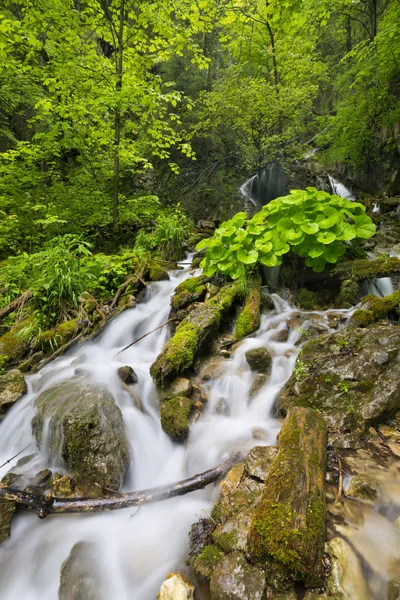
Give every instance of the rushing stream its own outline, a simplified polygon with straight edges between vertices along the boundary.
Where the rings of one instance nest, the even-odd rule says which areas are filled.
[[[275,311],[263,315],[260,328],[254,336],[242,342],[223,365],[218,377],[207,381],[209,397],[205,410],[192,426],[186,446],[174,444],[160,428],[159,405],[149,369],[168,338],[167,328],[150,335],[117,357],[117,352],[132,341],[167,320],[170,309],[170,298],[177,284],[190,276],[189,270],[172,272],[170,281],[151,284],[148,289],[146,301],[118,316],[96,341],[88,342],[71,353],[56,360],[28,379],[28,393],[9,412],[0,427],[0,464],[27,446],[21,457],[31,457],[27,463],[20,457],[1,469],[1,477],[9,471],[33,474],[46,466],[63,473],[63,464],[55,464],[44,443],[39,452],[32,437],[31,426],[36,395],[58,382],[74,377],[74,359],[82,356],[79,368],[88,372],[91,381],[106,383],[123,414],[132,459],[124,490],[142,489],[180,480],[216,465],[237,450],[246,452],[255,445],[275,443],[281,422],[273,417],[274,402],[279,391],[292,373],[299,347],[294,345],[307,327],[307,320],[300,329],[291,329],[287,342],[273,342],[272,336],[285,327],[288,316],[301,313],[274,293]],[[118,600],[154,600],[162,582],[172,570],[184,571],[188,548],[188,533],[192,524],[210,511],[218,495],[218,486],[209,486],[204,490],[138,509],[126,509],[98,515],[68,515],[50,516],[44,521],[29,513],[20,514],[13,521],[11,538],[0,547],[1,597],[5,600],[54,600],[58,594],[61,566],[77,542],[88,542],[96,570],[96,588],[102,591],[101,597]],[[265,345],[273,357],[272,374],[263,388],[250,400],[249,392],[255,376],[245,360],[245,350]],[[133,388],[143,403],[143,413],[134,406],[129,395],[121,389],[116,369],[124,365],[132,365],[140,380]],[[321,326],[329,331],[329,314],[342,314],[344,323],[352,311],[331,311],[324,313],[308,312],[310,322],[317,317]],[[225,410],[219,410],[222,401]]]

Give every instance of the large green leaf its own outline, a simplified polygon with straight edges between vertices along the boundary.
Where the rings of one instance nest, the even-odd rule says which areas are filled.
[[[322,219],[318,219],[318,224],[320,229],[327,229],[332,227],[338,222],[340,218],[340,214],[337,210],[332,207],[328,207],[324,209],[323,214],[324,215]]]
[[[372,237],[376,232],[376,227],[369,216],[363,213],[362,215],[354,217],[355,224],[357,237],[367,239]]]
[[[244,250],[240,250],[237,252],[237,256],[238,260],[244,264],[249,265],[254,264],[257,262],[258,258],[258,252],[255,250],[246,251]]]
[[[319,231],[319,226],[318,224],[314,222],[307,221],[299,226],[304,233],[312,235],[316,233]]]
[[[329,231],[321,231],[316,235],[318,242],[319,242],[323,244],[330,244],[336,239],[336,235],[333,232]]]
[[[262,255],[259,260],[261,264],[268,267],[272,267],[276,266],[280,263],[281,259],[276,256],[276,255],[272,253],[268,253],[270,254]]]

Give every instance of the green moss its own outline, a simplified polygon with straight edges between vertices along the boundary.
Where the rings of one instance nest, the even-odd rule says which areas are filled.
[[[316,292],[308,290],[305,288],[301,288],[299,295],[299,300],[301,308],[308,310],[317,310],[323,307],[324,303],[320,295]]]
[[[7,364],[11,362],[15,362],[26,354],[29,349],[29,344],[20,334],[21,331],[31,325],[31,319],[28,318],[18,324],[0,338],[0,353],[2,368],[4,369]]]
[[[236,339],[240,339],[256,331],[260,324],[261,289],[261,278],[258,274],[254,279],[251,285],[245,301],[245,305],[238,318],[236,324],[234,336]]]
[[[357,281],[382,277],[390,276],[393,274],[400,273],[400,259],[393,257],[386,257],[373,260],[355,260],[338,264],[334,269],[332,273],[344,279],[352,279]]]
[[[252,558],[264,565],[276,564],[294,579],[301,579],[311,586],[321,585],[323,579],[322,558],[324,552],[326,511],[325,496],[326,434],[324,419],[316,410],[297,408],[291,410],[284,422],[279,438],[279,451],[268,476],[261,501],[257,506],[250,533],[250,545]]]
[[[237,531],[234,528],[230,531],[221,532],[217,533],[216,530],[213,535],[213,539],[216,544],[226,553],[230,552],[236,548],[238,537]]]
[[[209,337],[211,333],[217,331],[223,315],[231,306],[237,294],[237,288],[233,285],[223,287],[217,295],[194,309],[178,327],[175,334],[168,342],[151,367],[150,372],[156,383],[161,387],[192,366],[197,353],[205,339]]]
[[[38,337],[35,345],[46,352],[53,351],[57,348],[60,347],[73,338],[78,326],[78,319],[72,319],[58,325],[53,329],[42,332]]]
[[[194,302],[203,300],[207,292],[206,283],[209,279],[202,275],[202,276],[190,278],[178,285],[171,300],[171,305],[174,310],[180,310],[187,307],[189,305]]]
[[[163,402],[161,409],[161,425],[163,429],[171,439],[181,442],[187,438],[189,431],[189,418],[194,406],[194,401],[185,397],[177,397]]]
[[[166,271],[156,262],[150,261],[148,265],[148,272],[147,276],[150,281],[154,282],[166,280],[169,280],[169,276],[167,271]]]
[[[359,293],[359,286],[358,282],[353,279],[347,279],[342,282],[340,289],[340,292],[336,299],[336,305],[341,308],[348,308],[357,304]]]
[[[218,548],[214,545],[206,545],[203,549],[200,555],[193,557],[190,561],[190,565],[194,572],[209,580],[213,572],[224,556],[223,552]]]
[[[367,296],[363,298],[363,303],[367,304],[367,309],[372,312],[373,318],[375,321],[383,318],[387,318],[390,313],[396,309],[400,309],[400,289],[391,294],[391,295],[380,298],[376,296],[372,295]]]

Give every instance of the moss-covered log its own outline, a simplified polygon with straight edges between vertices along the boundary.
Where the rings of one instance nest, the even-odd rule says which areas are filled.
[[[222,288],[217,295],[206,302],[196,307],[182,322],[178,327],[175,334],[168,342],[151,367],[150,372],[155,382],[161,386],[167,383],[192,366],[198,351],[205,340],[209,337],[212,332],[217,330],[223,316],[231,307],[238,293],[236,285],[229,285]]]
[[[175,290],[174,294],[171,299],[171,307],[174,312],[185,308],[194,302],[204,300],[207,290],[206,284],[209,280],[209,278],[203,275],[187,279],[178,285]]]
[[[362,299],[363,304],[362,308],[356,310],[353,314],[350,321],[351,325],[365,327],[376,321],[385,318],[393,318],[393,320],[398,321],[400,316],[400,289],[391,294],[391,295],[380,298],[376,296],[372,295],[367,296]]]
[[[362,259],[343,262],[338,264],[332,270],[326,270],[321,273],[315,273],[310,269],[297,272],[295,276],[305,284],[315,284],[321,282],[325,282],[328,287],[338,287],[344,280],[362,281],[375,278],[388,277],[400,274],[400,259],[393,257],[388,258],[378,258],[374,260]]]
[[[234,335],[236,339],[240,339],[255,332],[258,328],[260,324],[261,289],[261,285],[262,283],[260,275],[256,275],[252,282],[248,293],[246,297],[245,304],[236,322],[235,333]]]
[[[326,428],[324,420],[317,410],[297,407],[290,410],[283,424],[279,439],[279,451],[268,476],[261,500],[255,511],[250,531],[250,553],[253,559],[260,563],[272,574],[276,577],[290,578],[304,581],[307,586],[316,587],[323,583],[323,558],[326,524],[325,476],[326,468]]]

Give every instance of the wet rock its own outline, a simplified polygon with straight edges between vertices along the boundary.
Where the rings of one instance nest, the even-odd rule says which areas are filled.
[[[19,370],[24,373],[27,372],[31,372],[39,362],[43,359],[44,355],[43,351],[38,351],[24,361],[17,366],[19,366]]]
[[[261,306],[263,310],[268,310],[270,311],[275,310],[275,305],[273,300],[271,296],[270,295],[261,293]]]
[[[202,276],[193,277],[185,280],[176,287],[174,294],[171,299],[171,306],[175,314],[176,312],[186,308],[194,302],[198,302],[204,300],[207,292],[207,288],[206,284],[208,280],[207,276],[200,275]]]
[[[75,493],[75,482],[71,478],[66,475],[63,475],[59,473],[55,473],[52,478],[50,484],[53,491],[55,497],[66,498],[74,497]]]
[[[331,557],[331,570],[327,582],[326,591],[321,596],[318,592],[308,591],[303,600],[373,600],[368,590],[358,558],[348,543],[341,538],[336,537],[329,542],[326,546],[327,551]]]
[[[229,495],[235,490],[236,490],[239,485],[241,480],[244,473],[244,463],[239,463],[233,467],[228,473],[224,479],[220,484],[221,494],[224,496]]]
[[[179,396],[190,397],[192,393],[193,388],[190,380],[186,379],[182,377],[178,377],[164,390],[160,390],[160,401],[168,400]]]
[[[206,301],[211,298],[218,294],[220,288],[218,286],[211,283],[207,283],[206,286],[207,292],[205,297],[205,301]]]
[[[267,375],[266,375],[262,373],[258,373],[255,378],[249,392],[249,397],[252,398],[255,396],[266,383],[268,379]]]
[[[29,349],[29,343],[19,335],[21,330],[32,325],[31,320],[27,319],[15,326],[6,333],[0,337],[0,354],[2,366],[11,363],[15,363],[27,353]]]
[[[246,458],[244,465],[245,469],[249,476],[255,477],[263,481],[265,481],[278,452],[277,448],[273,446],[255,446],[250,452]]]
[[[236,339],[240,339],[251,334],[257,330],[260,324],[261,284],[261,276],[256,275],[250,285],[250,288],[246,297],[244,306],[236,320],[235,331],[234,335]]]
[[[398,576],[398,577],[389,581],[388,586],[388,600],[400,600],[400,576]]]
[[[400,407],[400,328],[376,324],[366,329],[347,329],[337,333],[320,336],[316,339],[307,343],[299,354],[293,374],[283,389],[278,400],[278,409],[284,413],[292,406],[308,406],[318,408],[324,415],[332,431],[348,433],[355,433],[381,421]],[[382,360],[383,352],[389,359]]]
[[[19,369],[13,369],[0,377],[0,405],[2,409],[7,408],[13,404],[25,394],[27,390],[26,382],[23,375]]]
[[[48,469],[44,469],[39,472],[35,475],[34,481],[36,485],[42,486],[48,483],[50,480],[52,476],[52,471]]]
[[[23,477],[22,475],[9,472],[1,479],[1,482],[3,486],[12,488],[17,489],[20,487]]]
[[[41,495],[43,490],[42,486],[39,485],[34,483],[30,483],[32,484],[28,484],[24,489],[24,491],[30,494],[35,495]]]
[[[226,364],[225,359],[221,358],[214,358],[204,367],[201,372],[201,377],[202,381],[208,381],[221,378],[226,370]]]
[[[245,353],[246,359],[251,369],[259,373],[269,374],[272,364],[272,358],[268,350],[264,347],[261,347],[249,350]]]
[[[210,584],[211,596],[212,600],[261,600],[263,596],[266,581],[265,576],[261,569],[250,564],[241,552],[234,551],[227,555],[216,567],[211,577]]]
[[[10,537],[11,527],[11,521],[13,516],[16,509],[16,503],[0,499],[0,544],[8,538]]]
[[[358,282],[353,279],[345,279],[341,284],[340,288],[340,292],[335,301],[336,305],[340,308],[349,308],[357,304],[359,297],[359,286]]]
[[[217,403],[214,410],[215,414],[229,416],[230,412],[230,409],[225,399],[221,398]]]
[[[288,340],[289,335],[289,331],[286,329],[281,329],[273,333],[273,334],[270,339],[274,342],[279,342],[286,343]]]
[[[244,552],[248,552],[248,538],[254,510],[250,509],[244,509],[229,519],[223,524],[217,527],[213,533],[213,540],[218,547],[222,549],[224,553],[228,553],[234,550],[239,550]]]
[[[299,292],[299,300],[301,308],[307,310],[319,310],[324,306],[324,302],[321,297],[319,293],[309,290],[305,288],[301,288]]]
[[[158,263],[154,262],[150,262],[148,266],[148,270],[147,277],[149,281],[154,282],[162,281],[171,279],[170,278],[168,272],[161,267]]]
[[[194,402],[190,398],[184,397],[177,397],[164,402],[161,407],[161,426],[165,433],[175,441],[182,442],[187,438],[189,431],[189,417],[194,407]]]
[[[195,587],[185,578],[180,573],[171,573],[161,586],[160,591],[157,597],[157,600],[194,600]]]
[[[136,297],[133,295],[130,294],[126,295],[122,295],[118,302],[118,307],[119,311],[121,311],[127,309],[134,308],[136,305]]]
[[[117,490],[122,482],[130,461],[129,452],[122,415],[107,387],[102,384],[94,384],[86,382],[71,381],[58,384],[39,395],[35,402],[36,415],[32,423],[33,432],[37,441],[41,442],[44,422],[48,419],[48,430],[50,450],[53,456],[61,456],[79,486],[84,492],[99,495],[99,489],[95,484]]]
[[[268,437],[268,436],[267,432],[263,429],[259,428],[253,428],[252,433],[252,435],[253,439],[261,441],[267,441]]]
[[[213,507],[211,515],[215,522],[220,524],[225,522],[226,520],[240,511],[249,508],[255,508],[258,504],[261,498],[263,483],[245,475],[241,479],[239,485],[229,493],[229,492],[220,499]]]
[[[374,503],[378,499],[379,491],[379,485],[376,480],[371,477],[367,475],[356,475],[351,479],[349,487],[347,490],[346,495],[363,501]]]
[[[341,433],[337,434],[333,434],[329,435],[329,443],[330,447],[337,449],[351,449],[356,450],[362,447],[362,442],[359,436],[351,433]]]
[[[87,377],[90,375],[90,371],[88,369],[80,368],[82,367],[77,367],[74,371],[74,375],[78,377]]]
[[[211,544],[212,540],[212,533],[215,528],[215,523],[209,518],[202,518],[192,525],[189,534],[189,553],[190,557],[196,556],[200,555],[203,550],[205,546]]]
[[[137,375],[134,370],[131,366],[125,365],[127,366],[120,367],[117,372],[119,377],[125,384],[129,385],[138,383],[139,380]]]
[[[205,579],[209,579],[217,566],[224,557],[224,553],[216,546],[211,544],[205,546],[199,554],[190,560],[190,567],[195,574]]]
[[[99,579],[95,567],[95,548],[86,542],[79,542],[73,547],[69,556],[66,561],[62,564],[61,570],[60,585],[58,595],[58,600],[102,600],[103,597],[100,590]]]

